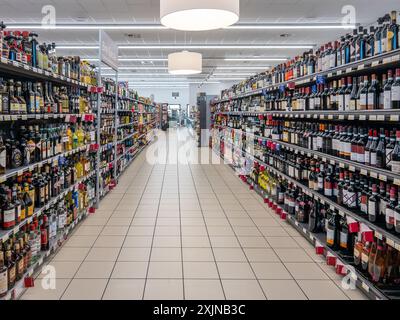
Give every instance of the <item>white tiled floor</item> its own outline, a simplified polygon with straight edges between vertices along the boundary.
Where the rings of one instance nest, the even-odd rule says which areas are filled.
[[[27,290],[21,299],[194,299],[255,299],[366,299],[358,290],[349,291],[341,289],[340,280],[332,268],[327,266],[322,259],[314,254],[314,249],[298,232],[267,209],[260,198],[238,179],[232,169],[225,165],[149,164],[144,152],[128,169],[121,178],[118,185],[101,203],[96,213],[85,220],[49,264],[56,268],[56,290],[43,290],[41,275],[36,279],[35,287]],[[176,142],[176,132],[169,132],[169,137]],[[165,140],[160,138],[158,144]]]

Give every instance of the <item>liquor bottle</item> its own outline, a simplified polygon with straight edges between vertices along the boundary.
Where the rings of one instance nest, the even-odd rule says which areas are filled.
[[[392,104],[392,94],[391,89],[392,91],[393,78],[393,74],[392,70],[389,70],[388,73],[387,80],[384,86],[384,102],[383,109],[393,109]]]
[[[378,143],[376,148],[374,152],[376,159],[375,166],[378,168],[386,168],[386,147],[385,145],[386,141],[386,137],[384,129],[381,129]],[[372,162],[371,165],[373,165]]]
[[[3,138],[0,134],[0,174],[5,174],[6,170],[7,162],[6,145],[5,147],[3,140]]]
[[[372,74],[372,77],[371,84],[368,89],[367,94],[367,100],[366,109],[369,110],[375,110],[380,108],[380,94],[379,96],[380,90],[378,84],[377,77],[376,79],[376,74]]]
[[[372,195],[368,200],[368,215],[369,221],[374,222],[376,222],[378,218],[379,210],[379,204],[378,189],[376,183],[373,183],[372,186]]]
[[[386,226],[387,230],[391,230],[394,228],[395,222],[395,210],[397,203],[397,191],[395,186],[393,185],[390,189],[390,199],[386,206],[385,218]]]
[[[390,15],[391,19],[390,24],[388,28],[388,40],[387,38],[388,44],[387,43],[388,48],[388,52],[389,51],[395,50],[399,48],[399,26],[397,23],[397,13],[396,11],[392,11]]]
[[[326,230],[327,236],[326,240],[327,246],[335,250],[337,249],[339,245],[338,232],[340,226],[339,225],[339,220],[338,216],[336,212],[332,212],[331,217],[330,215],[329,219],[326,224]]]
[[[14,246],[14,259],[16,267],[16,281],[18,281],[22,279],[24,274],[24,261],[21,251],[20,245],[17,241]]]
[[[345,255],[350,256],[353,254],[354,246],[354,237],[349,231],[349,230],[346,219],[345,218],[341,218],[340,223],[340,227],[339,244],[341,253]]]
[[[393,169],[392,168],[392,156],[396,143],[396,131],[392,130],[394,131],[391,131],[389,140],[386,146],[385,154],[386,156],[386,168],[389,170]]]
[[[355,243],[353,251],[354,262],[355,266],[360,268],[361,266],[362,258],[362,254],[364,246],[364,245],[361,239],[362,239],[362,237],[361,233],[358,233],[357,236],[357,240]]]
[[[5,254],[5,264],[7,268],[8,278],[8,290],[10,290],[15,286],[16,278],[16,266],[14,261],[12,255],[11,245],[9,244],[6,245]]]
[[[371,250],[371,244],[370,242],[366,242],[363,246],[362,248],[361,257],[361,266],[362,270],[367,271],[368,269],[369,258]]]
[[[20,106],[19,100],[18,99],[15,94],[15,88],[13,79],[8,81],[9,95],[9,105],[8,109],[10,114],[19,114]]]
[[[360,99],[359,104],[357,110],[367,110],[368,108],[368,95],[369,87],[368,76],[364,76],[364,81],[360,91]]]
[[[8,275],[7,268],[5,264],[4,253],[0,247],[0,298],[4,297],[7,294],[8,290]]]
[[[392,153],[391,162],[391,169],[393,173],[400,174],[400,130],[396,132],[396,144]]]
[[[353,78],[353,81],[349,83],[349,79],[348,82],[348,87],[346,92],[346,96],[351,88],[351,91],[350,98],[347,96],[346,99],[349,99],[348,109],[345,111],[349,110],[350,111],[358,110],[359,108],[359,102],[357,82],[357,78]]]
[[[351,89],[350,91],[347,95],[347,88],[345,82],[345,78],[343,78],[339,83],[339,89],[337,95],[337,99],[338,111],[343,111],[347,110],[346,105],[346,98],[350,99]]]
[[[14,205],[11,201],[11,189],[10,191],[9,189],[4,192],[6,193],[1,195],[2,205],[1,211],[2,215],[2,229],[7,230],[14,228],[16,223],[15,214],[15,209]]]
[[[400,68],[396,69],[396,77],[395,81],[392,86],[391,90],[392,108],[395,109],[400,109]]]

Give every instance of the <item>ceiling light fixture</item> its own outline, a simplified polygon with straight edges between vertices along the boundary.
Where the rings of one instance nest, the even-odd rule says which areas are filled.
[[[179,52],[173,53],[168,55],[168,73],[175,75],[185,75],[198,74],[202,73],[202,54],[198,53],[186,51],[181,51],[183,52]]]
[[[239,0],[160,0],[160,17],[161,23],[165,26],[176,30],[189,31],[200,31],[213,30],[231,26],[239,20]]]
[[[244,50],[251,49],[310,49],[314,48],[314,45],[306,44],[282,44],[260,45],[245,44],[241,45],[119,45],[118,48],[124,50],[141,50],[164,49],[169,49],[174,50],[181,49],[185,50],[196,49],[239,49]],[[85,45],[60,45],[55,48],[60,49],[76,49],[80,50],[91,49],[98,49],[98,45]]]
[[[287,58],[248,58],[244,57],[242,58],[225,58],[224,61],[237,61],[241,62],[248,61],[287,61]]]
[[[270,69],[270,66],[224,66],[222,67],[216,67],[217,70],[230,70],[234,69],[239,70],[266,70]]]
[[[353,29],[357,27],[353,24],[250,24],[246,25],[245,23],[241,25],[234,25],[225,28],[230,29],[238,30],[236,29],[244,30],[248,29],[249,30],[254,30],[258,29],[265,30],[269,30],[292,29],[300,29],[304,30],[317,29],[315,30],[324,29]]]

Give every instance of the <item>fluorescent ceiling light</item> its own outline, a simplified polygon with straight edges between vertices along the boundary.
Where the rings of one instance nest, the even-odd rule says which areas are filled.
[[[35,24],[11,24],[7,24],[7,29],[16,29],[59,30],[74,30],[78,31],[97,30],[171,30],[168,28],[159,24],[85,24],[57,24],[53,26],[49,25]],[[244,30],[274,30],[297,29],[311,30],[313,29],[317,30],[336,29],[355,29],[356,25],[352,24],[348,25],[344,24],[281,24],[237,24],[223,28],[228,30],[232,29],[233,30],[239,29]]]
[[[202,31],[218,29],[229,26],[235,23],[239,20],[239,0],[160,0],[160,17],[161,23],[165,26],[176,30],[189,31]]]
[[[225,29],[256,30],[256,29],[267,30],[293,29],[299,29],[304,30],[317,29],[315,30],[324,29],[354,29],[357,27],[353,24],[250,24],[246,25],[245,24],[241,25],[235,25],[227,27]]]
[[[223,66],[221,67],[216,67],[217,70],[253,70],[267,70],[271,67],[269,66]]]
[[[181,49],[185,50],[196,49],[239,49],[243,50],[252,49],[310,49],[314,48],[314,45],[304,44],[282,44],[260,45],[248,45],[244,44],[242,45],[119,45],[118,48],[121,49],[141,50],[162,49],[166,49],[177,50]],[[98,49],[98,45],[85,45],[62,45],[56,46],[56,49],[76,49],[80,50],[91,49]]]
[[[288,59],[286,58],[248,58],[245,57],[241,58],[225,58],[224,61],[240,61],[238,62],[247,61],[285,61]]]
[[[185,51],[181,51],[183,52],[179,52],[173,53],[168,55],[168,72],[173,75],[187,75],[198,74],[202,73],[202,56],[200,53]]]
[[[155,61],[153,62],[162,61],[168,61],[168,59],[166,58],[120,58],[118,60],[123,62],[127,62],[131,61],[134,62],[151,61],[149,62]],[[93,61],[99,61],[99,59],[97,58],[82,58],[82,60]]]
[[[205,81],[189,81],[181,82],[183,81],[178,82],[172,81],[139,81],[135,80],[137,81],[128,81],[129,83],[136,84],[144,84],[148,83],[155,84],[167,84],[171,85],[178,84],[198,84],[206,82],[209,84],[218,84],[221,82],[219,81],[209,81],[211,82]]]

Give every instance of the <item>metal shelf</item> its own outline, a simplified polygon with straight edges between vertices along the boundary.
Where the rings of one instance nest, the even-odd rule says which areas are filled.
[[[354,76],[364,74],[366,68],[369,71],[378,71],[393,66],[397,66],[400,62],[400,49],[399,49],[354,62],[330,69],[325,71],[313,73],[313,74],[297,78],[292,80],[270,85],[251,91],[228,98],[221,99],[214,101],[214,104],[222,103],[257,95],[263,94],[263,92],[279,90],[280,86],[286,86],[290,83],[294,83],[298,86],[309,85],[316,81],[317,76],[326,76],[328,80],[332,80],[348,76]]]
[[[328,204],[332,210],[337,210],[341,216],[349,216],[357,221],[366,225],[374,231],[376,237],[382,240],[385,238],[387,244],[396,249],[400,251],[400,234],[390,231],[386,230],[383,226],[378,225],[371,222],[362,215],[354,211],[350,211],[350,210],[338,204],[333,200],[325,196],[320,193],[310,189],[302,183],[290,177],[276,169],[270,166],[261,160],[257,158],[245,151],[241,149],[229,142],[224,141],[225,145],[230,146],[246,155],[246,157],[261,164],[267,168],[265,169],[276,174],[291,183],[302,189],[304,193],[311,197],[318,198],[322,204]]]
[[[330,155],[317,151],[311,150],[295,145],[278,140],[264,137],[245,132],[239,129],[235,129],[225,126],[218,126],[225,129],[237,131],[244,135],[251,136],[256,139],[260,139],[265,141],[269,141],[277,143],[285,147],[285,149],[296,152],[298,152],[302,155],[312,156],[317,159],[320,158],[323,162],[327,162],[328,159],[331,164],[336,164],[343,168],[348,167],[350,171],[360,170],[361,174],[366,176],[369,175],[370,177],[379,179],[386,182],[388,178],[393,180],[396,185],[400,186],[400,174],[396,174],[388,170],[373,167],[349,160],[344,159]]]

